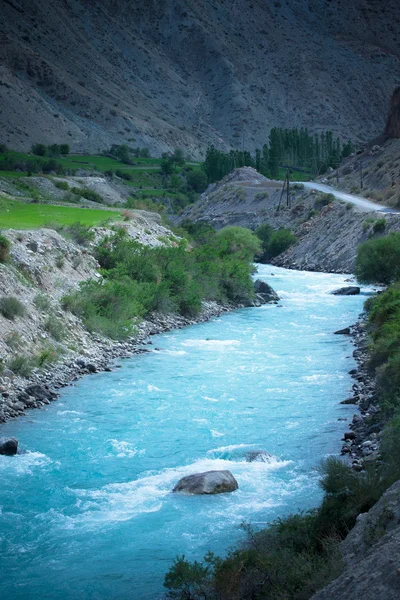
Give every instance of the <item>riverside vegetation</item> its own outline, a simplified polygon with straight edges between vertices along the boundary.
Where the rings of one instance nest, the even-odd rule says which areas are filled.
[[[80,290],[65,297],[63,301],[64,307],[80,317],[89,331],[101,333],[114,339],[127,339],[133,332],[135,322],[153,311],[176,313],[189,317],[195,317],[200,313],[202,300],[212,299],[223,303],[230,302],[235,304],[248,303],[252,297],[253,289],[251,277],[253,257],[261,251],[260,240],[248,230],[238,227],[228,227],[216,233],[208,229],[206,235],[202,227],[191,229],[195,244],[189,249],[186,237],[174,246],[153,248],[144,246],[134,241],[122,230],[102,241],[95,249],[95,256],[99,262],[103,279],[99,281],[89,281],[81,284]]]
[[[379,239],[369,240],[358,248],[356,272],[359,281],[365,283],[382,283],[390,285],[386,291],[368,300],[366,304],[370,342],[369,370],[377,376],[378,412],[369,418],[370,424],[382,427],[381,460],[367,464],[361,473],[356,472],[342,460],[330,457],[321,466],[321,485],[325,494],[320,508],[303,513],[293,514],[284,519],[278,519],[268,528],[257,532],[248,527],[247,541],[222,559],[209,552],[202,561],[188,562],[184,556],[178,557],[166,575],[164,584],[167,589],[167,599],[175,600],[305,600],[339,575],[343,568],[340,543],[355,524],[358,515],[369,510],[392,484],[400,478],[400,274],[398,268],[400,257],[400,234],[396,233]]]

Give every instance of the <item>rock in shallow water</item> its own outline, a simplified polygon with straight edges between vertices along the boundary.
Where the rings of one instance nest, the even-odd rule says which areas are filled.
[[[18,446],[18,440],[15,438],[1,438],[0,441],[0,455],[6,455],[11,456],[17,454]]]
[[[349,287],[344,287],[331,292],[331,294],[336,295],[356,295],[360,294],[360,287],[354,286],[347,286]]]
[[[198,495],[205,494],[217,494],[235,491],[238,487],[238,483],[230,471],[226,470],[222,470],[220,471],[210,471],[191,475],[181,478],[173,490],[173,492],[181,492]]]

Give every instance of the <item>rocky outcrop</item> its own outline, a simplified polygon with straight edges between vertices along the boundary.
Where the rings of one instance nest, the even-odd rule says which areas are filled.
[[[1,438],[0,441],[0,455],[6,455],[11,456],[16,454],[18,450],[18,440],[15,438]]]
[[[313,596],[311,600],[342,600],[350,597],[354,600],[397,600],[400,596],[400,480],[390,487],[375,505],[366,513],[359,515],[355,526],[340,546],[345,564],[345,569],[342,575],[325,588]]]
[[[263,303],[278,302],[280,298],[278,295],[270,285],[264,281],[257,279],[254,284],[254,290],[257,298]]]
[[[340,295],[347,296],[356,295],[360,294],[360,287],[356,286],[348,286],[336,290],[331,292],[332,295]]]
[[[210,471],[191,475],[181,478],[172,491],[174,492],[180,492],[197,495],[205,495],[231,492],[238,489],[238,483],[230,471],[226,470],[219,471]]]

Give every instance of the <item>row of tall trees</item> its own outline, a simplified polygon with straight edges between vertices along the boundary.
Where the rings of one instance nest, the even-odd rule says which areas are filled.
[[[213,146],[208,148],[203,166],[210,183],[217,181],[236,168],[247,166],[255,167],[259,172],[268,177],[275,178],[279,176],[279,169],[289,167],[294,169],[307,171],[313,176],[323,173],[330,167],[336,168],[342,159],[350,155],[356,149],[351,140],[343,144],[339,138],[334,139],[333,133],[328,131],[317,134],[310,134],[307,129],[301,128],[287,129],[273,128],[270,133],[268,143],[264,144],[262,148],[256,150],[254,156],[248,150],[232,150],[228,152],[220,151]]]

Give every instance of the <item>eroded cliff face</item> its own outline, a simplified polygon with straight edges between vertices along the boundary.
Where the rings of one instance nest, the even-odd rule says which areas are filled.
[[[353,2],[309,0],[215,2],[211,0],[151,0],[143,2],[101,0],[94,2],[83,0],[3,0],[0,7],[0,86],[2,143],[25,150],[34,142],[69,142],[74,150],[98,151],[113,142],[148,147],[156,154],[180,145],[196,156],[211,142],[223,147],[241,147],[243,131],[246,146],[253,149],[266,141],[272,126],[307,126],[312,132],[330,128],[343,137],[366,140],[383,131],[389,95],[398,82],[400,47],[400,18],[397,1],[357,0]]]

